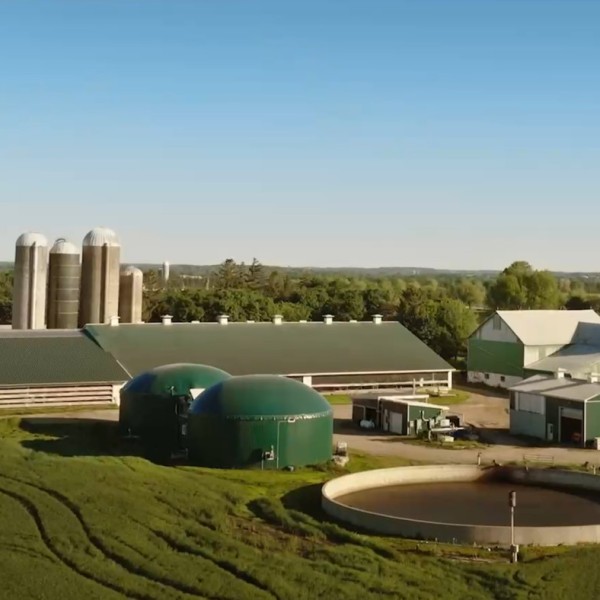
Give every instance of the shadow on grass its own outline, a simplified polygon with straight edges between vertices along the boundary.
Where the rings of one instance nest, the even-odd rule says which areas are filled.
[[[123,439],[119,436],[118,423],[104,420],[87,418],[81,419],[60,419],[49,417],[23,418],[20,422],[20,429],[32,436],[28,439],[22,440],[20,445],[31,450],[67,457],[84,456],[125,456],[140,455],[140,451],[137,441]]]

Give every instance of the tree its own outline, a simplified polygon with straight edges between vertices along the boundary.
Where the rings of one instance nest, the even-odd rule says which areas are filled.
[[[247,286],[253,289],[259,289],[263,287],[264,283],[264,270],[262,265],[255,257],[248,268],[246,279]]]
[[[464,304],[458,300],[450,298],[445,298],[439,303],[437,313],[437,335],[433,343],[434,349],[442,356],[447,359],[454,359],[466,353],[466,342],[468,338],[477,326],[477,320],[473,312]]]
[[[12,307],[13,285],[13,277],[12,272],[2,272],[0,275],[0,324],[10,324],[12,320]]]
[[[483,306],[486,299],[486,290],[482,282],[479,280],[463,278],[458,281],[455,287],[455,293],[456,297],[470,308]]]
[[[530,265],[523,261],[518,261],[505,268],[488,290],[488,303],[492,309],[554,309],[561,306],[561,295],[556,278],[547,271],[534,271]]]
[[[242,283],[243,279],[242,271],[235,261],[234,259],[228,258],[220,265],[216,273],[214,282],[216,287],[220,289],[231,289],[239,287]]]

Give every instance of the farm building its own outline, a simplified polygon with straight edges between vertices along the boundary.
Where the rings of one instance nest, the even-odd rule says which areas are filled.
[[[586,446],[593,444],[596,438],[600,438],[600,384],[596,375],[591,375],[586,379],[573,379],[566,377],[562,370],[553,375],[535,375],[510,388],[510,433],[518,435],[525,435],[549,442]]]
[[[272,322],[250,323],[231,323],[224,317],[217,323],[171,323],[169,319],[157,324],[134,324],[88,325],[84,331],[103,349],[114,356],[132,377],[164,364],[187,362],[210,365],[234,375],[265,373],[281,375],[297,380],[320,391],[333,391],[337,389],[369,389],[423,386],[451,387],[453,368],[398,322],[382,322],[377,318],[372,322],[333,322],[327,317],[323,322],[283,323],[277,316]]]
[[[19,406],[67,406],[77,404],[99,404],[117,402],[120,388],[129,376],[112,356],[104,351],[88,337],[78,330],[0,330],[0,408]]]
[[[498,311],[484,321],[468,340],[468,354],[467,363],[468,381],[474,383],[484,383],[491,386],[508,388],[533,373],[553,373],[559,367],[568,367],[568,373],[575,377],[580,377],[595,369],[595,365],[600,363],[600,317],[592,310],[524,310],[520,311]]]
[[[354,398],[352,405],[352,420],[359,425],[363,421],[371,421],[375,427],[386,432],[402,435],[416,435],[428,428],[430,422],[439,422],[443,413],[448,410],[448,407],[427,403],[428,396],[424,395],[396,396],[377,396],[371,395]]]
[[[218,382],[230,377],[227,373],[211,366],[183,363],[162,366],[136,376],[125,384],[120,392],[119,423],[122,432],[141,436],[144,445],[152,454],[168,457],[172,453],[183,448],[182,438],[185,433],[186,416],[191,402],[205,389]]]
[[[331,459],[333,438],[333,412],[331,406],[320,394],[299,382],[276,376],[252,375],[229,378],[207,389],[192,403],[188,417],[187,442],[190,462],[203,466],[223,468],[249,467],[275,469],[323,463]]]

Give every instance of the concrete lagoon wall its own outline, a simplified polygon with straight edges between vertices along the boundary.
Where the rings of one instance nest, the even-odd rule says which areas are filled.
[[[430,483],[483,482],[492,479],[500,479],[520,485],[542,486],[600,493],[600,476],[579,472],[548,469],[528,469],[517,467],[479,467],[475,465],[430,465],[381,469],[348,475],[330,481],[322,487],[322,507],[327,514],[336,519],[373,533],[411,538],[496,546],[509,546],[511,542],[511,531],[509,526],[477,525],[418,520],[373,512],[343,504],[337,500],[351,493],[393,486]],[[515,543],[521,545],[553,546],[561,544],[600,543],[600,523],[573,526],[515,527]],[[544,509],[540,503],[540,510]]]

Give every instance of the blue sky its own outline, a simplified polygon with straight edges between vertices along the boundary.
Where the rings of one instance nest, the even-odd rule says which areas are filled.
[[[0,4],[0,260],[12,260],[14,239],[23,231],[38,230],[53,238],[65,235],[78,243],[92,226],[110,226],[121,236],[125,261],[213,263],[229,257],[249,261],[254,256],[268,264],[342,266],[412,265],[445,268],[501,268],[520,258],[539,268],[600,271],[600,2],[569,0],[285,0],[127,0],[17,1]]]

